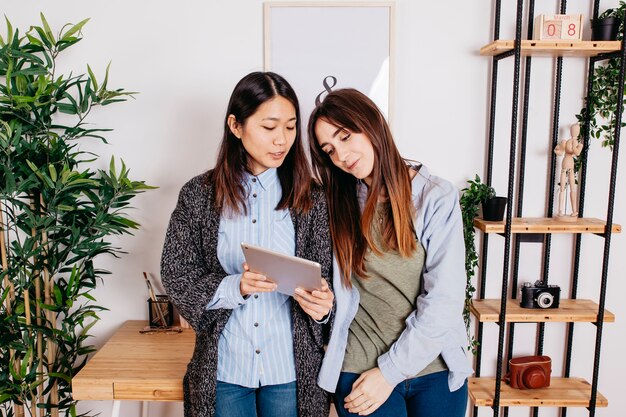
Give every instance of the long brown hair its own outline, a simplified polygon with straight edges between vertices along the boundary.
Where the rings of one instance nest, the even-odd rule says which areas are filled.
[[[253,72],[242,78],[232,92],[225,116],[223,136],[215,167],[208,178],[215,183],[215,204],[218,211],[226,210],[235,214],[247,213],[247,192],[244,186],[245,173],[249,171],[249,156],[242,143],[231,131],[228,124],[228,117],[232,114],[240,125],[244,125],[248,118],[254,114],[260,105],[278,96],[284,97],[294,106],[296,113],[296,135],[294,143],[287,154],[281,166],[276,169],[282,189],[282,197],[275,209],[294,208],[302,213],[308,211],[312,205],[310,194],[312,178],[307,162],[301,138],[301,121],[298,99],[291,85],[281,76],[272,72]]]
[[[367,276],[364,261],[367,247],[378,254],[385,250],[396,250],[404,257],[410,256],[416,249],[415,233],[413,223],[414,210],[412,205],[411,180],[408,168],[395,145],[390,129],[381,111],[367,96],[354,89],[341,89],[329,93],[321,104],[314,109],[309,120],[308,133],[314,173],[319,177],[326,191],[330,213],[331,234],[336,257],[342,270],[342,281],[347,287],[351,286],[350,278],[352,273],[362,277]],[[315,131],[315,125],[318,120],[323,120],[339,128],[344,128],[355,133],[361,133],[368,137],[374,149],[374,161],[371,184],[369,188],[364,208],[361,214],[357,197],[357,179],[334,165],[329,157],[320,147]],[[387,196],[389,208],[383,221],[382,236],[382,249],[374,243],[371,228],[376,212],[376,205],[380,196]]]

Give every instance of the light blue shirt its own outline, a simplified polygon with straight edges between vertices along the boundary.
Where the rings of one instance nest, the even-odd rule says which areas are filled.
[[[246,242],[290,255],[295,255],[295,229],[288,210],[274,210],[283,194],[276,169],[269,169],[257,176],[248,175],[245,186],[249,191],[247,215],[234,216],[223,214],[220,221],[217,251],[220,263],[227,274],[207,308],[212,309],[224,308],[234,309],[219,339],[217,377],[220,381],[252,388],[261,386],[288,383],[296,380],[291,318],[291,297],[277,292],[257,293],[243,299],[239,287],[244,259],[240,243]]]
[[[416,310],[406,318],[406,328],[386,353],[378,357],[378,366],[386,380],[393,386],[415,376],[440,354],[449,369],[448,384],[451,391],[456,391],[473,372],[464,351],[468,343],[462,314],[465,297],[466,274],[464,264],[464,241],[462,231],[462,222],[457,190],[451,183],[429,174],[423,165],[412,181],[412,200],[416,210],[415,231],[426,252],[426,258],[422,271],[415,271],[417,280],[423,271],[423,288],[417,299]],[[344,357],[349,327],[358,309],[359,293],[353,286],[350,290],[342,285],[340,271],[334,263],[333,278],[336,306],[334,324],[318,379],[318,386],[330,392],[335,392]],[[364,184],[358,188],[358,197],[362,207],[368,190]]]

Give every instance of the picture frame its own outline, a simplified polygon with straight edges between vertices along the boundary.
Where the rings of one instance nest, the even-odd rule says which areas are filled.
[[[395,67],[394,40],[395,3],[391,1],[351,2],[342,1],[324,2],[298,2],[270,1],[264,3],[264,69],[284,76],[297,93],[300,102],[302,129],[305,137],[309,117],[316,104],[332,89],[345,88],[355,88],[367,95],[376,103],[391,124],[393,114],[394,88],[392,81]]]

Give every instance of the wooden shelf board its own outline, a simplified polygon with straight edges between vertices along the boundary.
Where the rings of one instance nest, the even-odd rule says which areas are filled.
[[[520,307],[519,300],[515,300],[509,299],[507,302],[506,322],[597,322],[597,317],[598,305],[591,300],[579,299],[574,300],[570,299],[561,299],[558,309],[530,309]],[[501,300],[497,299],[485,299],[483,300],[473,300],[470,308],[472,313],[481,322],[497,322],[499,318]],[[604,322],[614,322],[615,318],[614,314],[605,309]]]
[[[503,382],[501,386],[500,406],[559,407],[588,407],[590,403],[591,391],[591,385],[582,378],[551,378],[551,387],[532,390],[524,390],[514,389]],[[471,401],[477,406],[493,406],[495,386],[495,378],[491,377],[483,378],[469,378],[469,393]],[[598,392],[596,400],[596,407],[608,407],[608,400]]]
[[[621,45],[621,41],[565,41],[543,40],[522,40],[521,53],[524,56],[573,56],[584,57],[595,56],[604,53],[620,51]],[[485,56],[494,56],[514,49],[514,40],[497,40],[486,45],[480,49],[480,55]]]
[[[594,218],[579,218],[572,221],[568,221],[558,220],[554,218],[512,218],[512,233],[533,233],[537,234],[550,233],[604,233],[606,228],[606,222],[602,220]],[[478,217],[474,221],[474,226],[486,233],[505,233],[505,221],[486,221]],[[612,233],[621,233],[621,225],[617,224],[612,224]]]

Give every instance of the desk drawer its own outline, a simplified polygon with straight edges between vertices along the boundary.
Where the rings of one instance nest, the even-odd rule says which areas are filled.
[[[147,381],[143,383],[139,382],[116,382],[113,387],[115,400],[159,401],[183,401],[183,392],[182,381],[175,383],[168,381],[159,382],[151,381]],[[160,388],[157,389],[153,388],[156,386]]]

